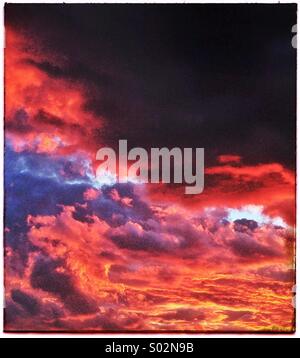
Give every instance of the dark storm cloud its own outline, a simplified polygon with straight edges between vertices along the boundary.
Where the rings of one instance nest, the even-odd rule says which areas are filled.
[[[16,304],[12,302],[7,302],[4,311],[5,322],[9,325],[10,324],[12,324],[21,318],[26,317],[26,312],[20,307]]]
[[[95,302],[87,297],[76,288],[73,281],[72,276],[62,272],[58,272],[56,268],[63,267],[63,262],[58,260],[57,261],[46,258],[40,258],[35,264],[32,271],[30,280],[33,288],[37,288],[53,294],[59,297],[67,308],[74,314],[88,314],[97,312],[97,306]]]
[[[6,24],[22,29],[33,36],[37,33],[47,51],[61,55],[69,61],[65,69],[49,62],[33,63],[51,77],[63,77],[84,82],[90,90],[86,108],[106,118],[105,126],[94,133],[114,146],[120,138],[127,138],[130,146],[178,146],[205,147],[207,163],[217,155],[229,152],[243,155],[248,162],[279,161],[290,166],[295,165],[295,90],[296,52],[291,45],[291,28],[296,22],[296,5],[280,5],[108,5],[6,5]]]
[[[186,256],[182,250],[198,247],[197,256],[201,255],[201,251],[205,245],[209,245],[210,240],[208,236],[205,232],[197,231],[192,224],[187,221],[180,215],[170,216],[166,222],[162,222],[154,216],[145,222],[141,221],[128,221],[123,225],[114,228],[110,228],[107,233],[108,236],[118,247],[131,250],[144,251],[159,253],[163,252],[171,254],[175,254],[180,251],[182,256],[186,258],[192,258],[194,253],[188,252]]]
[[[255,259],[264,257],[266,258],[279,257],[283,255],[282,249],[280,250],[276,247],[272,247],[272,246],[259,243],[258,241],[254,239],[249,235],[241,233],[235,237],[235,239],[230,242],[230,246],[233,252],[238,256],[244,258]]]
[[[55,116],[51,115],[43,110],[39,110],[36,116],[35,117],[35,121],[36,119],[37,123],[39,122],[61,128],[66,126],[65,122],[60,118]]]
[[[43,319],[48,322],[53,319],[54,320],[65,317],[65,313],[62,308],[55,303],[51,302],[45,302],[36,297],[31,294],[29,294],[20,289],[13,289],[11,292],[11,298],[6,300],[6,306],[4,311],[5,319],[8,324],[15,322],[20,322],[20,327],[24,328],[24,323],[28,320],[32,322],[32,327],[37,328]]]
[[[38,314],[39,312],[39,305],[38,300],[22,291],[23,290],[16,289],[11,291],[11,299],[12,297],[13,301],[19,304],[28,312],[33,315]]]
[[[27,59],[26,63],[35,67],[48,74],[50,77],[67,79],[71,80],[75,80],[87,82],[89,84],[95,84],[96,86],[103,87],[109,86],[111,84],[111,80],[109,76],[105,74],[100,74],[92,70],[81,63],[70,63],[68,66],[62,67],[57,66],[48,61],[38,62],[31,59]]]
[[[161,233],[157,233],[153,231],[147,231],[143,230],[140,232],[136,230],[135,223],[129,223],[115,229],[111,229],[108,233],[109,238],[115,243],[118,247],[131,250],[140,250],[154,252],[163,252],[173,250],[175,245],[171,242],[170,243],[165,240],[164,239]]]
[[[243,219],[239,219],[234,221],[234,230],[240,232],[254,231],[257,227],[258,229],[258,224],[257,222],[253,220]]]
[[[13,120],[5,124],[5,129],[14,133],[28,133],[32,131],[32,126],[29,125],[28,120],[28,115],[25,110],[21,109],[20,109],[15,112]]]

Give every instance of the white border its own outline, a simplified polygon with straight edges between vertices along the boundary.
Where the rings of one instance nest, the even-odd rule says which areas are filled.
[[[3,310],[0,305],[0,338],[93,338],[100,338],[98,337],[108,338],[180,338],[238,338],[300,338],[300,295],[296,295],[296,304],[298,308],[296,311],[296,333],[291,335],[282,334],[189,334],[157,334],[153,333],[143,334],[72,334],[57,333],[53,334],[44,333],[40,334],[30,333],[3,333]],[[0,60],[1,64],[0,71],[0,89],[1,95],[0,118],[0,167],[1,179],[3,175],[3,120],[4,116],[3,95],[4,92],[3,87],[3,67],[4,60],[3,56],[4,40],[4,0],[0,0],[1,4],[0,29],[0,45],[1,43]],[[107,0],[105,1],[88,1],[88,3],[164,3],[168,4],[181,3],[200,3],[204,4],[225,3],[237,4],[244,3],[260,4],[297,3],[300,12],[300,0],[290,1],[272,1],[268,0],[260,1],[222,1],[218,0],[210,1],[181,1],[163,0],[159,1],[117,0],[115,1]],[[0,303],[4,302],[3,267],[3,180],[1,180],[0,193],[0,230],[1,234],[0,247],[0,276],[1,280],[0,287]],[[8,0],[7,3],[87,3],[83,1],[70,0],[58,1],[14,0],[12,1]],[[298,224],[296,230],[297,243],[296,256],[297,269],[300,267],[300,258],[299,238],[300,230]],[[300,95],[298,89],[299,78],[297,75],[297,119],[300,118]],[[297,155],[298,151],[300,134],[300,128],[297,124]],[[297,203],[299,203],[300,191],[297,178]],[[297,168],[300,168],[300,158],[298,154],[297,159]],[[300,214],[297,209],[297,224],[300,222]],[[297,69],[299,65],[299,56],[297,56]]]

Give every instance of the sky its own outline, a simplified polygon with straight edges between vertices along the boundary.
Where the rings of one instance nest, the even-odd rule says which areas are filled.
[[[296,22],[296,5],[57,5],[7,4],[5,11],[5,331],[103,332],[292,332],[294,328],[293,288],[295,283],[295,139],[296,117],[296,51],[292,46],[292,27]],[[205,148],[205,190],[199,195],[185,195],[184,184],[148,184],[105,182],[96,177],[96,151],[102,147],[117,148],[119,139],[128,139],[128,147]]]

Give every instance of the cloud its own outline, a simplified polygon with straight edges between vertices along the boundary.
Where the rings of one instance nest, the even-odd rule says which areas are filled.
[[[242,257],[250,258],[254,260],[258,258],[265,257],[273,257],[282,256],[282,251],[272,247],[262,244],[261,244],[254,239],[244,234],[240,234],[240,235],[229,243],[234,253],[239,256]]]
[[[162,318],[167,320],[184,321],[202,321],[205,319],[205,315],[200,311],[195,309],[189,308],[182,308],[177,310],[168,312],[162,315]]]
[[[275,217],[281,217],[291,226],[295,226],[295,176],[293,172],[277,162],[269,164],[243,165],[234,166],[228,164],[205,168],[205,183],[204,190],[199,201],[199,196],[195,195],[184,195],[184,190],[183,186],[175,186],[163,184],[147,184],[147,196],[152,202],[159,203],[179,204],[189,209],[200,210],[208,207],[231,208],[237,208],[248,205],[257,205],[262,206],[265,213]]]
[[[233,311],[227,310],[229,311],[223,311],[222,314],[226,314],[227,316],[225,320],[225,321],[229,322],[236,321],[253,321],[254,319],[254,317],[253,312],[249,311],[242,311],[236,310],[238,311]]]
[[[178,205],[149,205],[148,199],[131,184],[116,185],[112,187],[102,187],[100,196],[94,194],[96,190],[87,181],[79,195],[78,186],[73,197],[68,196],[74,205],[60,205],[58,211],[50,211],[51,214],[27,214],[26,224],[20,232],[29,246],[22,270],[18,269],[20,258],[14,247],[6,259],[11,269],[10,275],[15,278],[10,290],[20,290],[19,282],[27,282],[26,294],[38,301],[40,323],[28,318],[28,311],[19,303],[13,301],[8,310],[8,318],[12,316],[9,327],[46,327],[46,313],[53,317],[49,327],[59,330],[136,329],[147,329],[163,323],[170,329],[177,329],[177,321],[185,322],[181,328],[188,329],[215,316],[208,307],[211,301],[219,307],[233,307],[246,312],[246,307],[255,306],[255,292],[259,289],[288,297],[287,286],[275,287],[271,281],[276,280],[275,274],[271,279],[263,268],[281,262],[283,269],[290,264],[293,256],[288,239],[290,229],[245,219],[228,221],[228,211],[223,208],[207,208],[203,210],[189,210]],[[59,175],[58,187],[65,188],[76,184],[66,184],[70,180],[77,180],[81,177],[80,170],[67,166],[67,173],[63,162],[54,161],[49,163]],[[41,154],[21,155],[26,168],[35,168],[35,161]],[[108,307],[113,307],[115,314],[125,318],[113,322],[108,312]],[[177,302],[184,306],[177,313],[167,305]],[[209,281],[207,274],[218,277],[218,272],[223,272],[223,280]],[[186,308],[192,305],[204,305],[205,310],[199,310],[197,306],[193,314]],[[124,196],[132,199],[130,208],[119,201]],[[56,308],[41,304],[42,297],[55,303]],[[132,318],[126,311],[134,308],[141,316]],[[218,327],[225,327],[224,314],[220,313]],[[237,275],[243,275],[235,282],[229,279]],[[19,310],[23,311],[19,319],[14,318]],[[196,285],[197,280],[202,281],[201,288]],[[38,170],[39,175],[47,175],[47,168],[45,173]],[[78,320],[83,314],[90,318]],[[242,320],[236,320],[237,324],[243,325]],[[89,190],[93,195],[86,197]],[[285,285],[291,282],[282,280]],[[252,292],[245,295],[248,289]],[[35,190],[41,190],[36,185]]]
[[[73,314],[82,314],[80,315],[95,313],[98,309],[96,303],[92,300],[88,298],[76,288],[72,280],[72,276],[59,270],[65,270],[62,262],[40,258],[35,264],[31,274],[30,281],[33,288],[37,288],[53,294],[59,297],[63,302],[66,308]]]
[[[156,30],[151,26],[140,26],[141,10],[122,11],[122,15],[108,14],[105,6],[99,13],[91,6],[67,16],[65,8],[8,5],[6,9],[5,114],[6,147],[5,160],[5,281],[6,293],[5,330],[45,331],[188,330],[198,331],[255,330],[293,331],[294,317],[293,298],[295,238],[295,177],[292,152],[294,123],[282,125],[282,118],[293,118],[293,113],[280,102],[290,103],[291,65],[287,76],[286,68],[269,67],[271,58],[277,58],[265,43],[279,37],[278,22],[275,15],[273,37],[261,36],[261,29],[265,27],[265,16],[255,16],[257,39],[264,50],[268,71],[260,70],[257,78],[247,81],[247,92],[241,90],[241,69],[253,67],[236,65],[220,56],[219,67],[231,63],[234,88],[224,91],[215,70],[211,71],[211,62],[203,58],[201,81],[195,75],[200,65],[193,66],[195,41],[185,41],[201,31],[193,31],[199,25],[199,14],[188,8],[189,26],[181,26],[188,36],[174,36],[174,27],[168,26],[169,38],[177,41],[166,46],[152,32],[165,33],[166,23],[183,20],[174,13],[171,17],[142,14],[143,24],[157,23]],[[157,146],[206,147],[205,191],[199,196],[185,196],[182,185],[136,185],[129,183],[99,186],[94,175],[95,153],[104,143],[114,147],[120,138],[127,138],[131,146]],[[230,210],[242,212],[242,208],[251,205],[261,207],[260,220],[246,216],[230,218]],[[184,47],[185,60],[174,56],[178,45]],[[86,25],[72,42],[78,21]],[[278,216],[285,225],[274,225]],[[202,21],[210,21],[210,15],[206,13]],[[237,33],[235,24],[229,32]],[[119,21],[106,21],[109,16]],[[240,49],[240,42],[232,43]]]
[[[39,313],[39,304],[37,300],[33,297],[32,296],[27,294],[21,290],[15,289],[16,290],[12,290],[11,295],[12,300],[17,303],[29,313],[32,315],[35,315]]]
[[[254,220],[243,219],[239,219],[234,221],[234,230],[240,232],[246,232],[253,231],[258,228],[258,223]]]
[[[254,272],[254,273],[263,277],[268,278],[271,280],[279,281],[284,282],[293,282],[295,274],[295,271],[292,269],[287,269],[283,267],[282,267],[274,265],[271,266],[263,267]]]
[[[6,135],[10,140],[14,149],[19,152],[23,150],[40,153],[72,153],[76,147],[84,149],[91,154],[95,154],[99,144],[95,139],[95,132],[101,129],[103,122],[103,118],[95,116],[85,108],[86,104],[86,98],[85,85],[79,82],[80,77],[88,76],[90,81],[92,75],[79,64],[75,70],[66,71],[60,70],[60,66],[43,59],[48,55],[38,47],[38,43],[32,44],[33,39],[16,33],[11,28],[7,28],[6,35],[7,48],[5,69],[6,75],[5,109],[6,115]],[[61,62],[61,58],[56,57],[53,61]]]

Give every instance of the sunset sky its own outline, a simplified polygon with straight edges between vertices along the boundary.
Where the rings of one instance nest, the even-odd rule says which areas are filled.
[[[294,328],[293,288],[295,281],[295,168],[296,88],[296,51],[292,46],[292,27],[296,22],[296,5],[19,5],[6,5],[5,14],[5,308],[5,331],[105,331],[168,332],[178,331],[209,332],[292,332]],[[112,183],[105,185],[95,174],[97,149],[106,146],[117,149],[119,139],[128,139],[128,147],[205,148],[205,182],[203,194],[184,195],[185,184],[154,184]]]

